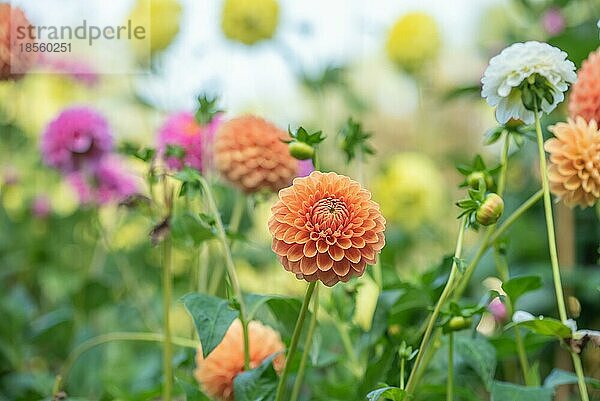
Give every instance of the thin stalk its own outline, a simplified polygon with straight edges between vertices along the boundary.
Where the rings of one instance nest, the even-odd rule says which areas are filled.
[[[530,371],[530,367],[525,349],[523,340],[520,331],[519,327],[515,327],[515,342],[517,350],[520,365],[523,372],[524,381],[527,386],[533,386],[534,384],[531,380]]]
[[[313,312],[305,340],[303,352],[291,395],[290,401],[297,401],[302,384],[307,361],[311,346],[313,337],[317,324],[317,318],[319,303],[319,286],[318,281],[314,291],[313,306]]]
[[[400,384],[400,389],[404,390],[405,388],[405,379],[404,381],[405,375],[405,358],[402,357],[400,363],[400,379],[399,386]]]
[[[503,196],[506,186],[506,179],[508,164],[508,158],[510,143],[510,135],[506,133],[505,138],[503,145],[501,156],[501,169],[499,175],[498,186],[497,190],[499,195]]]
[[[163,369],[165,380],[163,391],[163,397],[165,401],[171,401],[172,397],[173,379],[172,358],[173,360],[172,337],[170,323],[170,309],[172,294],[172,285],[171,268],[172,260],[171,256],[172,246],[170,235],[167,235],[162,244],[163,260],[163,329],[164,333],[163,352]]]
[[[242,326],[244,345],[244,369],[249,371],[250,365],[249,343],[248,326],[246,308],[238,278],[236,271],[231,249],[219,211],[217,207],[210,187],[204,178],[198,178],[207,198],[208,207],[214,216],[217,235],[222,248],[222,251],[225,257],[225,264],[234,294],[239,305],[240,315],[240,321]]]
[[[102,344],[114,341],[131,341],[164,342],[166,337],[163,334],[155,333],[119,332],[114,332],[98,336],[85,341],[73,349],[67,358],[59,375],[57,376],[54,387],[54,394],[58,393],[68,378],[71,370],[76,361],[86,352]],[[195,341],[183,338],[175,337],[171,337],[171,343],[178,346],[196,349],[199,344]]]
[[[541,126],[540,118],[536,104],[535,115],[535,124],[539,157],[539,166],[542,183],[543,197],[550,256],[554,285],[559,313],[560,319],[565,324],[568,318],[566,310],[558,260],[552,205],[548,178],[547,174],[546,157],[544,149],[544,141]],[[571,350],[571,354],[576,372],[582,401],[589,401],[589,397],[579,355]]]
[[[335,321],[334,323],[337,329],[345,351],[349,358],[352,368],[352,372],[356,377],[360,377],[361,375],[360,361],[358,359],[355,352],[355,348],[353,347],[352,342],[348,333],[347,326],[343,322]]]
[[[310,301],[313,293],[316,286],[316,282],[311,282],[307,287],[306,293],[304,299],[294,330],[286,357],[285,366],[280,378],[277,388],[275,401],[283,401],[286,386],[286,382],[289,375],[289,370],[295,354],[304,322]]]
[[[457,260],[461,258],[462,252],[464,235],[466,227],[466,222],[464,218],[460,220],[458,236],[454,255],[454,259],[448,280],[429,319],[425,332],[423,336],[415,362],[407,383],[406,389],[407,393],[411,394],[414,392],[416,384],[416,372],[418,372],[424,354],[429,345],[429,341],[439,315],[442,308],[449,296],[454,286],[455,277],[457,276],[458,270]]]
[[[453,365],[454,363],[453,357],[454,343],[454,333],[450,332],[448,336],[448,371],[447,384],[446,401],[453,401],[454,373]]]
[[[230,218],[228,227],[230,232],[234,232],[237,233],[243,216],[246,205],[245,197],[238,195],[235,200]]]
[[[494,233],[490,240],[488,245],[495,243],[513,223],[517,220],[527,211],[539,201],[543,196],[543,190],[539,190],[528,199],[506,219],[504,221],[498,228]]]

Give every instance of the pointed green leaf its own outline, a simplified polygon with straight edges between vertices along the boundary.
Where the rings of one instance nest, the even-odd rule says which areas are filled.
[[[537,289],[542,287],[542,279],[538,276],[523,276],[510,279],[501,286],[510,299],[513,306],[515,305],[517,301],[520,297],[528,292],[533,291]]]
[[[228,301],[220,298],[198,293],[186,294],[182,299],[183,303],[193,320],[202,345],[203,356],[206,357],[220,343],[231,324],[239,315],[238,311],[231,308]]]
[[[278,381],[278,377],[273,367],[273,359],[278,355],[273,355],[266,359],[256,368],[237,375],[234,380],[234,392],[236,401],[269,401],[274,400]]]

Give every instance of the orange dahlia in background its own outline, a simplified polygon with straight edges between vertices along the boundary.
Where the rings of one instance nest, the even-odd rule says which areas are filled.
[[[570,119],[565,123],[559,123],[548,128],[556,137],[546,140],[545,149],[550,155],[550,162],[548,176],[552,192],[569,207],[580,206],[584,208],[593,206],[600,197],[600,133],[597,122],[593,119],[588,123],[581,117],[577,117],[576,120]]]
[[[197,367],[194,373],[195,378],[201,385],[204,392],[211,397],[223,401],[234,401],[234,393],[233,382],[235,377],[244,370],[244,351],[242,326],[240,320],[235,320],[229,328],[220,344],[204,359],[201,348],[197,351],[196,360]],[[250,369],[258,366],[267,358],[276,353],[281,353],[273,359],[273,365],[276,371],[280,372],[283,368],[285,358],[283,354],[284,346],[278,333],[269,327],[254,320],[248,323],[250,352]]]
[[[24,39],[17,36],[19,26],[27,28],[31,24],[21,9],[5,3],[0,3],[0,80],[18,79],[24,75],[34,65],[37,60],[37,53],[25,49],[21,50],[21,44],[24,46],[35,42],[35,38],[31,38],[27,34]]]
[[[366,264],[376,264],[376,256],[384,246],[385,220],[380,211],[378,204],[371,200],[371,193],[349,178],[335,173],[323,173],[315,171],[307,177],[294,179],[292,186],[279,191],[279,199],[271,209],[272,213],[269,223],[269,228],[273,237],[272,248],[279,258],[284,268],[300,278],[311,282],[319,280],[329,287],[341,281],[345,282],[354,276],[360,276],[364,273]]]
[[[569,100],[569,113],[572,119],[578,116],[583,117],[588,122],[593,119],[600,124],[600,48],[590,54],[584,62],[578,72],[578,76],[577,81],[573,84]]]
[[[298,170],[298,161],[290,155],[287,144],[282,141],[290,138],[288,134],[271,123],[259,117],[248,115],[235,118],[222,124],[217,132],[214,145],[214,155],[216,168],[226,179],[246,193],[252,193],[264,189],[275,191],[290,185]]]

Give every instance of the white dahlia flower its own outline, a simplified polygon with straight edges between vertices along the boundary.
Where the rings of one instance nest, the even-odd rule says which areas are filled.
[[[522,43],[516,43],[506,48],[498,55],[492,58],[481,81],[483,85],[482,95],[490,106],[496,107],[496,118],[502,125],[512,119],[519,119],[528,124],[534,123],[535,118],[532,105],[533,98],[535,98],[541,112],[550,113],[558,104],[564,100],[564,93],[568,88],[568,84],[576,81],[575,65],[567,59],[567,54],[559,49],[548,44],[533,41]]]

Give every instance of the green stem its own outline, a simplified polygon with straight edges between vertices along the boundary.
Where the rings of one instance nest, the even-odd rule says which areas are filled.
[[[576,374],[578,378],[578,386],[580,394],[582,401],[589,401],[589,398],[585,381],[585,376],[584,374],[581,360],[578,353],[572,352],[571,351],[571,355],[573,362]]]
[[[305,340],[303,352],[291,395],[290,401],[297,401],[301,388],[306,365],[312,342],[313,335],[317,325],[317,318],[319,303],[319,287],[318,282],[315,288],[313,303],[313,312]]]
[[[530,371],[530,367],[522,338],[519,327],[515,327],[515,342],[517,350],[520,365],[523,372],[524,381],[527,386],[532,386],[535,384],[531,380]]]
[[[173,357],[171,328],[170,327],[170,309],[172,294],[172,288],[171,265],[172,260],[171,255],[172,247],[170,235],[167,235],[162,244],[163,246],[163,329],[164,333],[163,352],[163,370],[165,378],[163,393],[163,397],[165,401],[171,401],[172,397],[173,377],[172,363]]]
[[[522,215],[538,202],[543,196],[543,190],[539,190],[528,199],[506,219],[504,221],[495,231],[488,244],[488,246],[496,242],[515,221],[519,219]]]
[[[508,156],[510,144],[510,135],[505,133],[505,138],[501,155],[501,169],[499,174],[499,178],[497,191],[500,196],[503,196],[506,186],[506,179],[508,164]]]
[[[563,323],[568,319],[567,315],[560,274],[560,269],[558,259],[554,226],[552,204],[547,173],[546,157],[543,145],[543,137],[539,115],[536,110],[535,126],[536,130],[539,156],[539,166],[542,183],[543,197],[549,249],[554,285],[560,318]]]
[[[115,332],[98,336],[85,341],[73,349],[67,358],[60,373],[57,377],[54,387],[54,394],[58,393],[63,385],[68,379],[70,371],[75,363],[84,353],[97,346],[114,341],[138,341],[159,342],[164,343],[166,339],[163,334],[153,333],[119,332]],[[196,341],[175,337],[171,337],[171,343],[183,347],[197,349],[199,345]]]
[[[424,354],[429,345],[429,341],[439,315],[442,308],[449,296],[454,286],[454,281],[458,271],[457,260],[461,258],[462,252],[464,235],[466,227],[466,222],[464,218],[460,220],[458,236],[454,255],[454,259],[448,280],[438,301],[430,317],[424,334],[418,352],[413,368],[407,382],[406,390],[408,394],[412,394],[414,392],[416,384],[416,372],[418,372]]]
[[[313,293],[316,286],[316,282],[312,282],[308,285],[304,299],[294,330],[286,357],[285,366],[280,378],[277,388],[275,401],[283,401],[287,380],[292,362],[295,354],[302,329],[310,301]]]
[[[541,127],[540,117],[536,105],[535,114],[535,124],[539,157],[539,166],[542,185],[547,232],[550,257],[555,291],[560,319],[564,324],[568,318],[565,303],[560,274],[553,217],[552,203],[547,172],[546,159],[544,148],[544,140]],[[579,355],[571,351],[571,354],[578,379],[581,401],[589,401],[589,398]]]
[[[402,357],[400,363],[400,389],[404,390],[405,388],[405,379],[404,381],[405,375],[405,359],[406,358]]]
[[[246,308],[238,278],[230,246],[220,214],[215,202],[210,186],[205,179],[201,177],[199,181],[207,198],[208,206],[212,213],[215,220],[215,226],[218,238],[222,248],[222,251],[225,257],[225,263],[231,285],[236,299],[239,305],[240,315],[240,321],[242,326],[244,345],[244,369],[249,371],[250,365],[249,338],[248,331],[248,326]]]
[[[454,333],[450,332],[448,336],[448,366],[447,389],[447,394],[446,401],[453,401],[453,391],[454,379],[453,366],[454,362],[453,360],[454,338]]]
[[[334,323],[337,329],[345,351],[348,356],[350,360],[352,373],[357,377],[360,377],[362,373],[361,372],[360,362],[357,357],[351,340],[349,335],[347,326],[343,322],[335,321]]]

